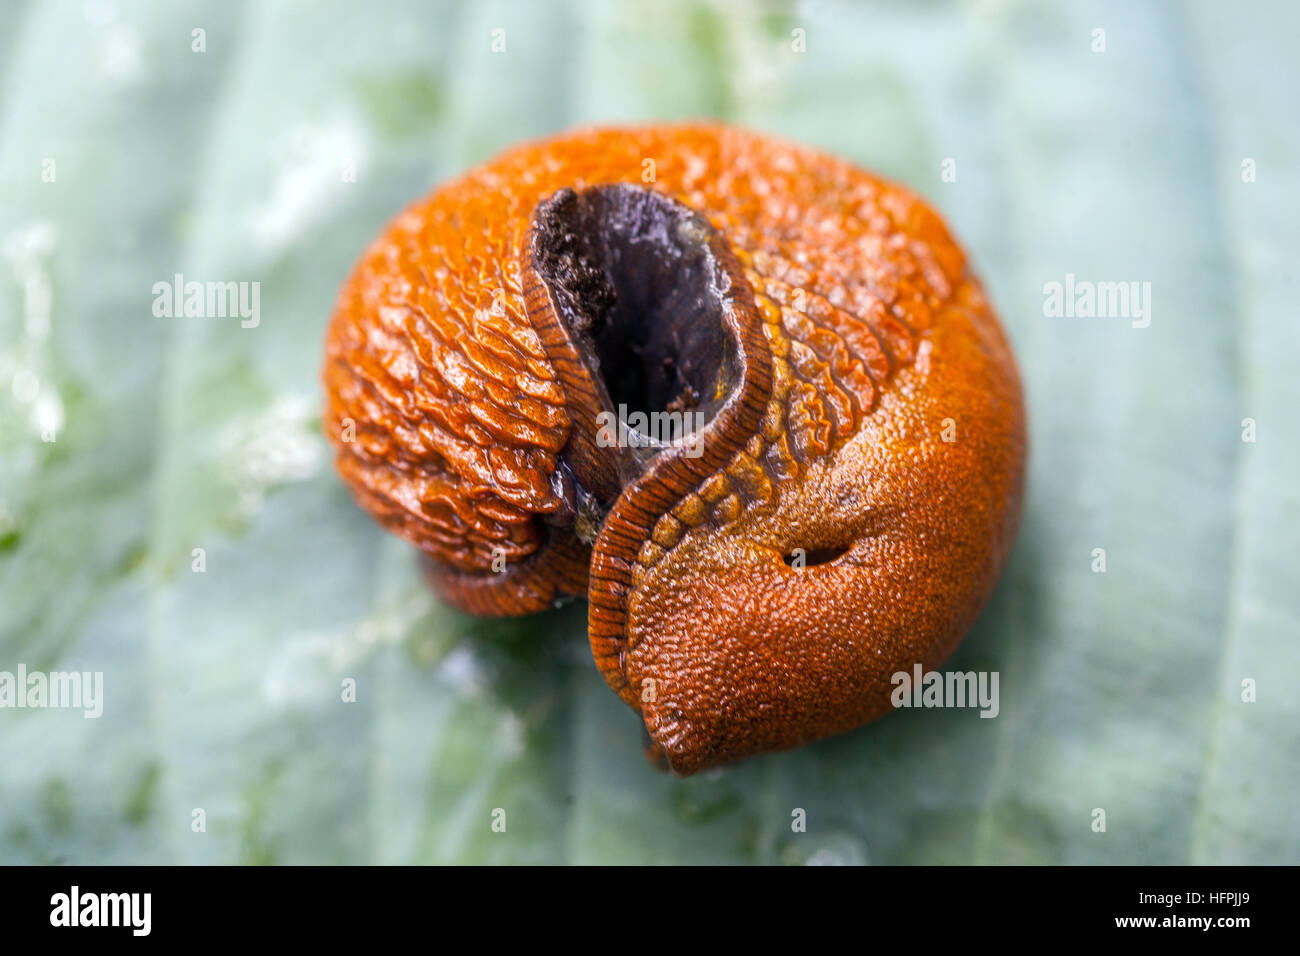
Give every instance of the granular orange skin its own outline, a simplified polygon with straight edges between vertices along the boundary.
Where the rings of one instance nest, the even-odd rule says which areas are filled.
[[[894,672],[937,667],[955,648],[992,590],[1014,540],[1020,510],[1025,454],[1024,410],[1014,358],[983,291],[939,216],[908,190],[812,150],[728,127],[696,124],[580,131],[510,150],[401,212],[364,254],[340,294],[326,342],[327,423],[340,472],[363,507],[429,557],[431,582],[443,598],[473,613],[528,614],[566,595],[587,595],[593,657],[612,688],[643,717],[654,755],[679,774],[844,732],[887,712]],[[744,375],[706,430],[700,458],[665,450],[634,476],[592,447],[591,419],[609,403],[601,385],[583,376],[529,244],[538,204],[558,192],[614,183],[653,189],[697,211],[717,230],[718,259],[730,282],[723,318],[740,345]],[[606,505],[599,528],[584,528],[574,509],[575,487]]]

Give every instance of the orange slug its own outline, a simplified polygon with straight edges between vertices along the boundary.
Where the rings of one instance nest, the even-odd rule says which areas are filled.
[[[1013,543],[1019,519],[1026,446],[1024,411],[1015,360],[990,303],[940,216],[909,190],[813,150],[726,126],[690,124],[582,130],[516,148],[444,185],[399,214],[364,252],[339,296],[329,328],[323,373],[327,427],[340,473],[365,511],[423,551],[431,585],[444,600],[475,615],[527,615],[570,595],[588,598],[591,653],[609,686],[644,719],[650,757],[679,774],[845,732],[888,712],[894,673],[938,666],[954,650],[992,590]]]

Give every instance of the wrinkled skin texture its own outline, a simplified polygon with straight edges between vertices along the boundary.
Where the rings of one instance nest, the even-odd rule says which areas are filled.
[[[690,125],[583,131],[515,149],[409,207],[366,252],[341,292],[326,344],[327,430],[336,447],[338,468],[363,507],[426,553],[432,584],[443,598],[474,613],[529,614],[568,594],[589,597],[592,654],[611,687],[644,717],[652,754],[678,774],[844,732],[888,711],[894,672],[939,665],[955,648],[990,593],[1014,541],[1022,491],[1026,430],[1017,370],[996,316],[941,219],[913,193],[811,150],[726,127]],[[717,321],[738,350],[737,369],[716,381],[721,406],[702,432],[698,458],[673,447],[643,459],[593,446],[592,419],[611,399],[580,328],[591,282],[572,295],[554,276],[553,236],[538,210],[561,190],[589,191],[616,182],[649,189],[700,220],[683,233],[712,255],[721,296],[712,309],[655,321]],[[597,250],[622,242],[621,224],[595,236]],[[647,159],[654,160],[654,182],[643,182]]]

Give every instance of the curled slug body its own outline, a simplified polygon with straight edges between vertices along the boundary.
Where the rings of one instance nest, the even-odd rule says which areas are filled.
[[[324,379],[338,468],[363,508],[425,553],[432,585],[442,598],[474,614],[533,613],[568,595],[587,597],[592,655],[607,682],[644,720],[652,755],[678,774],[847,731],[888,711],[894,673],[939,665],[954,649],[989,595],[1013,543],[1020,510],[1025,452],[1024,412],[1014,358],[984,293],[940,218],[916,195],[823,154],[726,126],[688,125],[581,131],[516,149],[444,186],[397,216],[363,255],[340,295],[328,334]],[[647,444],[629,422],[689,426]]]

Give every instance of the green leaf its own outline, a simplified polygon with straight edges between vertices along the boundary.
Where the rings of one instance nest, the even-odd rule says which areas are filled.
[[[1300,221],[1300,143],[1293,44],[1300,15],[1287,3],[1246,18],[1214,3],[1065,9],[1045,4],[858,4],[608,3],[157,3],[4,5],[0,17],[0,669],[103,671],[104,713],[0,708],[0,862],[1300,863],[1294,794],[1300,782],[1300,594],[1296,586],[1300,513],[1295,222]],[[335,479],[319,429],[318,369],[324,325],[342,277],[388,216],[435,184],[516,141],[585,123],[707,115],[811,143],[903,181],[932,199],[965,242],[1017,347],[1031,418],[1030,488],[1018,548],[994,599],[949,666],[1000,672],[1001,712],[991,721],[964,710],[908,711],[829,742],[677,781],[644,764],[637,718],[609,692],[590,660],[581,604],[512,622],[474,620],[439,605],[425,590],[409,547],[374,527]],[[1151,282],[1151,324],[1044,316],[1043,285],[1065,278]],[[260,322],[155,317],[153,285],[174,277],[260,282]]]

